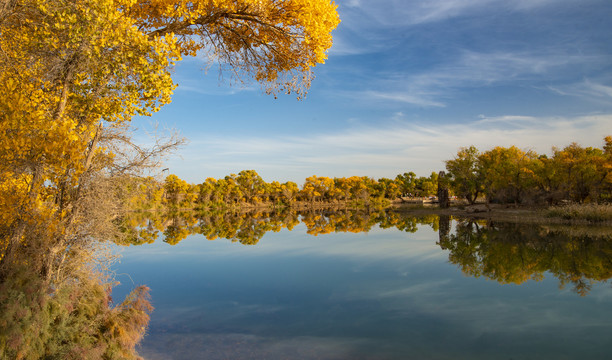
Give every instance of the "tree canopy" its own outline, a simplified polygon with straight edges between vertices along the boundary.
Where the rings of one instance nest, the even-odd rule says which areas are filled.
[[[83,265],[97,263],[94,241],[110,239],[120,235],[115,220],[125,211],[131,178],[158,164],[162,156],[181,142],[175,138],[157,142],[146,150],[132,141],[129,123],[134,115],[151,115],[169,102],[176,85],[172,79],[172,67],[185,56],[203,56],[217,63],[235,79],[258,81],[267,93],[288,92],[303,97],[313,79],[312,68],[325,61],[327,51],[332,45],[331,31],[339,24],[335,3],[325,0],[0,0],[0,164],[0,286],[27,266],[30,276],[40,276],[40,294],[60,293],[63,286],[89,286],[92,267]],[[154,199],[162,195],[151,182],[138,185]],[[187,186],[178,179],[166,189],[175,190]],[[34,353],[27,353],[27,344],[23,342],[22,358],[37,358]],[[14,299],[2,298],[0,304],[7,307]],[[0,348],[0,357],[14,357]],[[139,326],[137,332],[142,333],[145,327]],[[48,358],[58,354],[42,354]],[[133,350],[133,341],[126,351]]]
[[[452,188],[457,196],[465,197],[472,204],[480,194],[486,195],[487,200],[505,203],[541,203],[555,204],[562,201],[585,202],[610,202],[612,195],[612,136],[605,136],[603,148],[585,147],[573,142],[562,149],[554,148],[550,157],[519,149],[514,146],[507,148],[499,146],[481,153],[473,146],[460,149],[454,159],[446,161],[446,168],[451,179]]]
[[[90,236],[92,219],[84,220],[83,197],[103,176],[133,173],[155,163],[156,156],[177,143],[171,141],[147,151],[131,143],[127,122],[135,115],[149,115],[171,101],[172,92],[176,86],[171,77],[172,66],[184,56],[200,54],[219,62],[223,70],[229,70],[240,79],[255,79],[268,91],[296,92],[299,97],[305,93],[312,78],[311,69],[326,59],[326,52],[332,45],[331,32],[339,22],[335,4],[326,0],[217,0],[209,1],[119,0],[3,0],[0,7],[0,85],[5,90],[0,95],[0,185],[2,241],[0,245],[0,259],[25,236],[24,232],[34,224],[49,224],[50,236],[59,239],[77,229]],[[72,231],[59,230],[73,226]]]

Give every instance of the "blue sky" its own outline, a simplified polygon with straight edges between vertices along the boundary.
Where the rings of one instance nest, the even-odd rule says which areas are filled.
[[[206,59],[186,58],[175,69],[174,78],[178,85],[172,102],[151,118],[136,119],[135,126],[146,129],[153,120],[163,128],[176,128],[189,142],[164,164],[175,174],[191,183],[199,183],[208,177],[218,178],[247,169],[254,169],[267,181],[293,181],[299,184],[310,175],[334,177],[352,176],[387,177],[410,171],[422,177],[444,169],[444,160],[452,159],[460,147],[474,145],[482,151],[497,146],[516,146],[550,155],[552,146],[563,147],[574,141],[584,146],[602,147],[605,136],[612,133],[612,1],[602,0],[337,0],[338,10],[342,22],[333,33],[334,43],[326,63],[314,69],[316,77],[306,98],[300,102],[292,95],[267,96],[256,84],[230,84],[222,79],[214,66],[207,70]]]

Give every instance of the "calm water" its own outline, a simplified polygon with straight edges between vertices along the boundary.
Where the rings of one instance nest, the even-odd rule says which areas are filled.
[[[122,259],[116,266],[117,278],[123,284],[114,291],[118,299],[135,285],[145,284],[150,287],[155,308],[148,333],[138,352],[147,359],[608,359],[612,356],[612,286],[605,280],[612,276],[612,231],[560,230],[537,226],[522,226],[503,224],[473,224],[455,221],[441,222],[441,235],[436,218],[428,224],[383,228],[374,224],[365,227],[367,232],[334,232],[312,236],[312,224],[299,223],[291,229],[261,233],[255,246],[221,238],[211,241],[196,231],[172,246],[161,238],[154,243],[120,248]]]

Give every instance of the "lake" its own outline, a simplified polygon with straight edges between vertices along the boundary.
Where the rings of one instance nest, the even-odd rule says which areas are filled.
[[[608,280],[612,275],[612,229],[477,222],[436,216],[421,218],[396,215],[383,219],[347,213],[343,216],[320,214],[292,214],[289,222],[272,223],[266,214],[250,220],[243,216],[234,230],[222,229],[225,217],[164,220],[165,234],[140,246],[117,247],[123,259],[114,267],[119,285],[112,295],[120,300],[133,286],[144,284],[150,286],[154,310],[147,335],[139,348],[139,353],[147,359],[600,359],[612,357],[612,288]],[[180,238],[168,241],[167,237],[176,232],[176,228],[186,229]]]

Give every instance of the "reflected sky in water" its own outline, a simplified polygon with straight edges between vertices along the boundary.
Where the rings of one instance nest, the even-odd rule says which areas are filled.
[[[153,244],[119,249],[123,259],[116,265],[117,279],[123,284],[114,291],[118,299],[136,284],[150,285],[155,308],[148,333],[139,351],[147,359],[575,359],[608,359],[612,345],[612,289],[607,282],[595,284],[587,296],[582,297],[568,289],[559,289],[559,281],[547,273],[542,281],[528,281],[520,285],[499,283],[491,280],[466,276],[457,266],[448,262],[449,253],[436,244],[439,234],[423,224],[416,233],[375,228],[366,233],[337,233],[315,236],[308,235],[303,223],[293,229],[267,233],[254,247],[221,239],[211,241],[194,234],[173,247],[159,240]]]

